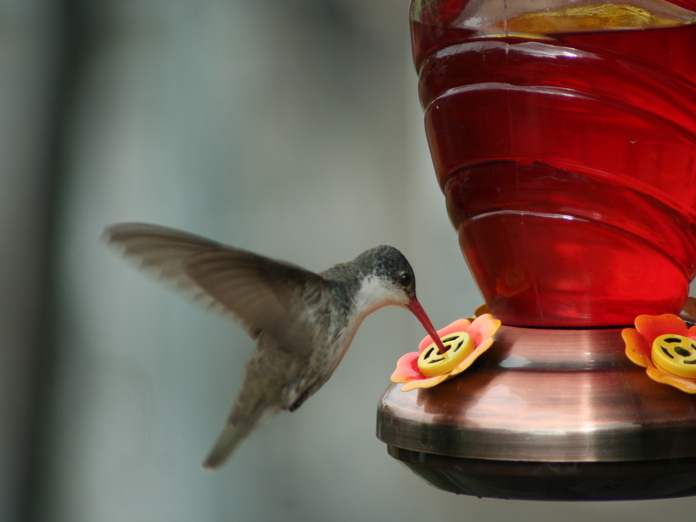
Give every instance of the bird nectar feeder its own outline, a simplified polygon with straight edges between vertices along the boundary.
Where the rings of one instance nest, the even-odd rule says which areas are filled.
[[[427,136],[436,174],[464,256],[489,310],[456,331],[476,331],[484,321],[491,340],[484,350],[478,350],[474,333],[462,342],[445,339],[450,355],[427,346],[403,357],[379,406],[377,432],[391,455],[438,488],[456,493],[497,498],[561,500],[607,500],[661,498],[696,495],[696,328],[681,316],[696,269],[696,42],[696,1],[624,0],[614,2],[550,0],[412,0],[411,7],[412,43]]]

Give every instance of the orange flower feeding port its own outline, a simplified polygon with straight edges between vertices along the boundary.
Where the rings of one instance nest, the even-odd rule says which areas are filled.
[[[491,347],[494,341],[493,336],[501,326],[500,321],[492,318],[488,313],[471,321],[467,319],[458,320],[437,332],[448,351],[443,354],[439,353],[435,344],[429,336],[423,339],[419,345],[417,352],[408,353],[401,357],[397,363],[397,367],[391,377],[392,382],[405,383],[401,388],[402,392],[420,388],[429,388],[437,385],[455,376],[469,368],[478,357]]]
[[[673,386],[687,393],[696,393],[696,326],[689,326],[679,317],[669,314],[658,316],[640,315],[635,322],[635,328],[627,328],[622,331],[622,336],[626,344],[626,354],[630,360],[639,366],[646,368],[647,375],[654,381]]]

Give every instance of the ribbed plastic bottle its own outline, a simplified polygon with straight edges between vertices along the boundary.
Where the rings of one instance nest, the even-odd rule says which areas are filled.
[[[435,170],[466,261],[492,313],[508,325],[543,327],[594,327],[631,325],[638,314],[680,313],[696,268],[696,2],[620,1],[615,3],[524,0],[413,0],[411,6],[412,42],[427,135]]]

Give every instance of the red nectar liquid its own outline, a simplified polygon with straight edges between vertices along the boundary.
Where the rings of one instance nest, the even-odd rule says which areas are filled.
[[[447,208],[468,264],[492,313],[506,324],[543,327],[582,327],[631,325],[638,314],[680,313],[696,270],[696,24],[682,24],[665,27],[556,33],[547,35],[485,35],[469,28],[451,28],[452,13],[444,9],[440,18],[423,16],[412,24],[413,47],[428,140],[438,180],[446,198]],[[452,0],[441,4],[464,5],[464,0]]]

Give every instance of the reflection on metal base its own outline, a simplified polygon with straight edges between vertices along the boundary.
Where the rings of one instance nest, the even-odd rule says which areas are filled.
[[[391,386],[383,396],[378,413],[377,436],[388,445],[390,454],[438,488],[457,493],[498,498],[561,500],[596,500],[657,498],[696,495],[696,396],[650,380],[643,370],[627,360],[619,329],[562,330],[501,327],[495,344],[474,366],[459,376],[431,389],[400,392],[400,385]]]

